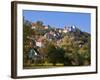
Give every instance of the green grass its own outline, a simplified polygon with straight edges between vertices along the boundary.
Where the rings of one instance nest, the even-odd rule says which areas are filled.
[[[65,66],[63,64],[59,63],[57,63],[54,67],[52,63],[44,63],[42,64],[37,64],[25,65],[22,67],[25,69],[30,69],[43,68],[47,68],[58,67]]]

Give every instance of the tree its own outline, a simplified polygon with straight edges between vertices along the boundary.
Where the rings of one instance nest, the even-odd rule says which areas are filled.
[[[43,29],[43,22],[41,21],[37,21],[36,24],[37,29],[39,30]]]
[[[79,65],[78,54],[78,50],[80,49],[77,41],[74,40],[76,39],[69,36],[65,36],[62,40],[60,44],[60,47],[64,49],[65,50],[65,54],[64,59],[65,57],[64,64],[65,65]]]
[[[91,43],[87,43],[85,44],[80,48],[79,53],[80,59],[82,62],[82,65],[89,65],[90,63],[91,57],[90,59],[91,53],[90,49],[91,51],[90,44]],[[83,60],[84,61],[82,61],[82,60]]]
[[[28,43],[29,45],[29,39],[28,41],[27,36],[30,36],[31,34],[31,22],[28,21],[24,19],[24,20],[23,24],[24,22],[23,27],[23,55],[24,53],[23,57],[24,63],[27,63],[28,59],[28,54],[27,54],[29,47]]]
[[[42,21],[38,21],[36,22],[37,26],[43,26],[43,22]]]
[[[32,36],[36,34],[35,30],[31,29],[32,26],[30,21],[24,19],[24,20],[23,24],[24,22],[23,27],[23,53],[24,53],[23,57],[24,63],[27,63],[29,59],[28,60],[28,56],[29,44],[31,40],[35,45],[35,41],[29,38],[35,38],[35,36]]]
[[[48,62],[53,63],[54,67],[56,64],[57,63],[63,63],[64,61],[64,50],[62,48],[56,47],[51,43],[50,43],[47,48],[47,52],[48,50],[47,55]]]

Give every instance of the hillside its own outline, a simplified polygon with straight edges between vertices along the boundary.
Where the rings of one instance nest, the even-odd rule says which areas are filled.
[[[44,25],[42,21],[33,22],[25,21],[24,23],[23,30],[24,34],[23,32],[24,44],[23,43],[24,47],[25,48],[23,48],[25,56],[27,55],[28,57],[28,50],[30,46],[31,43],[35,51],[37,56],[40,56],[40,58],[36,61],[41,63],[42,59],[43,61],[44,62],[53,63],[53,65],[56,65],[56,63],[63,63],[65,65],[90,65],[90,54],[91,44],[90,46],[91,41],[91,39],[90,41],[91,35],[89,33],[81,31],[78,27],[74,25],[70,26],[67,27],[66,24],[64,28],[61,28],[53,27],[49,25]],[[38,61],[39,60],[41,61]]]

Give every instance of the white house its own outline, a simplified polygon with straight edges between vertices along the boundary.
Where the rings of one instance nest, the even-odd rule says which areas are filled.
[[[64,30],[62,31],[65,33],[67,33],[69,31],[67,27],[65,26]]]
[[[32,23],[32,25],[31,29],[36,29],[36,23]]]
[[[42,47],[42,42],[38,42],[37,40],[36,44],[37,45],[35,46]]]
[[[43,37],[41,37],[37,39],[36,42],[36,46],[41,47],[43,46],[43,39],[44,41]]]
[[[48,29],[48,26],[45,26],[44,29]]]

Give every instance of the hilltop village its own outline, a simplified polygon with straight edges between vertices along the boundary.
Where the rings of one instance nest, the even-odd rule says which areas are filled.
[[[32,24],[31,22],[31,29],[34,30],[38,31],[39,34],[39,32],[42,33],[42,34],[36,36],[36,35],[31,36],[27,36],[27,38],[35,40],[36,44],[36,46],[41,47],[43,47],[43,42],[45,38],[50,41],[56,41],[56,44],[59,45],[59,43],[64,36],[62,36],[62,34],[66,34],[70,32],[76,32],[78,28],[77,29],[75,25],[74,27],[74,25],[69,27],[65,26],[64,28],[52,28],[48,26],[42,26],[40,27],[41,28],[37,27],[37,24],[33,22]],[[43,33],[44,33],[44,34],[43,35]]]
[[[48,24],[49,25],[44,25],[42,21],[33,22],[25,21],[24,20],[23,29],[23,51],[24,55],[23,56],[24,62],[24,66],[26,69],[28,65],[29,68],[32,64],[33,66],[33,67],[37,65],[38,67],[39,65],[46,66],[63,66],[67,66],[90,65],[90,59],[91,41],[91,34],[86,32],[82,31],[75,25],[73,25],[69,26],[65,25],[60,28],[58,27],[54,27]]]

